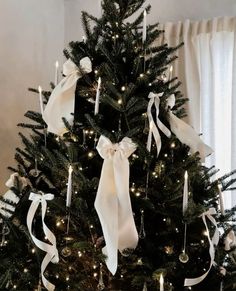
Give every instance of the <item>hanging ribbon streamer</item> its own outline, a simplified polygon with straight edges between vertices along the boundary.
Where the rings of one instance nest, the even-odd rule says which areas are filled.
[[[92,72],[92,67],[91,60],[87,57],[80,60],[80,69],[69,59],[64,63],[63,68],[63,73],[65,76],[52,92],[48,102],[43,113],[43,120],[47,123],[48,127],[47,129],[48,131],[58,135],[63,135],[67,130],[62,119],[64,117],[71,125],[73,122],[73,116],[70,114],[74,112],[75,92],[77,80],[85,74]]]
[[[95,208],[98,214],[102,228],[106,245],[103,249],[103,252],[107,257],[106,263],[108,268],[113,275],[116,273],[117,267],[117,249],[121,252],[126,249],[132,249],[136,248],[138,241],[138,235],[134,221],[129,193],[129,164],[128,157],[136,150],[136,146],[130,138],[126,137],[118,144],[112,144],[110,140],[104,136],[101,136],[98,142],[97,149],[100,155],[104,160],[100,179],[95,204]]]
[[[55,289],[55,286],[46,279],[44,275],[44,272],[47,266],[50,262],[54,263],[58,263],[59,262],[59,258],[58,251],[56,245],[56,239],[54,235],[45,224],[44,220],[46,212],[47,204],[47,200],[51,200],[55,197],[54,196],[53,194],[43,194],[30,193],[29,200],[33,201],[32,202],[27,215],[27,225],[28,229],[33,241],[37,247],[46,252],[46,255],[43,260],[41,266],[41,271],[42,281],[44,286],[47,290],[52,291]],[[40,203],[41,203],[42,211],[42,224],[44,232],[45,235],[51,244],[43,242],[36,238],[32,232],[32,224],[35,214]]]
[[[203,142],[193,128],[182,120],[175,116],[171,110],[169,112],[169,119],[171,130],[181,142],[189,146],[190,148],[190,152],[193,154],[197,152],[199,152],[200,157],[202,162],[204,162],[206,157],[212,153],[213,151],[210,147]],[[167,108],[172,109],[175,104],[175,97],[173,94],[168,98],[167,103]]]
[[[202,276],[195,278],[186,278],[184,284],[184,286],[192,286],[197,284],[204,280],[208,274],[214,262],[215,255],[215,251],[214,246],[217,246],[219,241],[219,231],[217,227],[217,223],[215,219],[212,215],[218,214],[217,213],[215,209],[216,208],[210,208],[208,211],[204,212],[201,216],[205,226],[206,230],[207,237],[209,242],[209,249],[210,259],[210,264],[209,268]],[[215,227],[215,231],[213,236],[211,240],[210,235],[208,227],[206,220],[206,217],[210,220]]]
[[[160,98],[163,94],[164,93],[160,93],[156,94],[152,92],[150,92],[148,97],[150,100],[148,104],[147,113],[149,121],[149,133],[148,137],[147,146],[148,151],[151,151],[152,137],[153,134],[157,148],[157,156],[158,156],[161,149],[161,138],[159,133],[158,128],[168,137],[170,137],[171,133],[169,129],[161,122],[158,116],[159,116],[159,112]],[[156,125],[153,119],[152,112],[152,106],[155,105],[156,111]]]
[[[97,115],[99,111],[99,103],[100,93],[101,81],[101,77],[99,77],[98,80],[98,84],[96,94],[95,104],[95,108],[94,115]]]

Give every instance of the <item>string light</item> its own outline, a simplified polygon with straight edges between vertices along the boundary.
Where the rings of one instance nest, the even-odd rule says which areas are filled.
[[[32,248],[31,252],[34,254],[35,252],[35,248]]]
[[[135,191],[134,182],[131,188],[131,192],[135,192]]]
[[[94,154],[92,151],[88,153],[88,157],[91,158],[95,155]]]
[[[13,285],[13,288],[16,289],[17,287],[17,285]]]
[[[140,75],[140,78],[143,78],[144,76],[144,74],[142,72]]]
[[[78,256],[81,257],[82,257],[82,255],[81,251],[78,251]]]
[[[90,227],[92,229],[95,227],[91,224]]]
[[[93,276],[96,278],[98,274],[96,272],[92,274],[94,275]]]
[[[69,276],[66,276],[66,281],[69,281],[70,277],[69,279]]]
[[[132,154],[132,157],[135,159],[139,158],[139,156],[135,154]]]
[[[99,72],[96,70],[93,72],[96,74]]]
[[[56,278],[58,279],[59,278],[59,274],[56,274]]]
[[[119,103],[121,106],[122,102],[122,99],[119,99],[118,101],[118,105]]]
[[[29,272],[28,271],[27,267],[26,269],[25,267],[23,271],[25,272],[23,273],[25,273]]]
[[[175,143],[173,141],[170,146],[171,148],[175,148]]]
[[[143,263],[141,258],[139,258],[137,262],[138,265],[142,265]]]
[[[165,152],[164,157],[168,157],[168,154],[166,153]]]
[[[61,225],[61,221],[57,221],[56,224],[57,227],[60,227]]]
[[[141,193],[140,192],[136,192],[135,196],[136,195],[138,197],[140,197]]]
[[[125,91],[126,89],[125,85],[124,87],[123,85],[121,88],[121,91]]]

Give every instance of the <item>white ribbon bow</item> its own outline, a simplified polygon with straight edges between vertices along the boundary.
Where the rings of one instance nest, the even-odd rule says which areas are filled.
[[[206,232],[209,243],[209,251],[210,257],[211,259],[209,268],[203,275],[196,278],[186,278],[184,284],[184,286],[192,286],[197,284],[204,280],[208,274],[211,268],[214,263],[215,255],[215,251],[214,246],[217,246],[219,241],[219,231],[217,227],[217,223],[215,219],[212,215],[214,215],[217,213],[215,209],[216,208],[210,208],[209,210],[205,212],[201,215],[206,229]],[[213,236],[211,240],[210,235],[207,223],[206,222],[206,217],[210,220],[215,227],[215,231]]]
[[[9,189],[3,196],[3,197],[5,201],[0,201],[0,213],[4,216],[8,218],[10,218],[15,210],[15,205],[9,204],[8,201],[13,203],[17,205],[20,199],[11,189]],[[20,190],[21,190],[27,186],[29,182],[27,180],[25,177],[21,177],[17,172],[13,173],[12,173],[9,178],[6,182],[5,185],[9,188],[11,188],[15,186],[16,180],[16,178],[18,178]]]
[[[234,230],[230,230],[230,231],[227,235],[224,240],[224,249],[227,251],[231,250],[231,248],[236,246],[236,238]]]
[[[46,255],[43,260],[41,266],[41,270],[42,280],[43,284],[47,290],[52,291],[55,289],[55,286],[46,279],[44,275],[44,272],[47,266],[50,262],[54,263],[58,263],[59,262],[59,258],[58,251],[56,245],[56,239],[54,235],[45,224],[44,220],[46,212],[47,204],[47,200],[51,200],[55,197],[54,196],[53,194],[42,194],[30,193],[29,200],[32,200],[32,202],[27,215],[27,225],[28,229],[33,241],[37,247],[46,252]],[[40,203],[41,203],[42,211],[42,224],[44,232],[45,235],[51,244],[41,241],[34,236],[32,232],[32,224],[35,214]]]
[[[163,94],[164,93],[160,93],[156,94],[152,92],[150,92],[148,98],[150,98],[150,100],[148,104],[147,113],[149,121],[149,133],[148,137],[147,146],[148,151],[151,151],[152,137],[153,134],[157,148],[157,156],[158,156],[161,149],[161,138],[159,133],[158,128],[168,137],[170,137],[171,133],[169,129],[161,122],[158,116],[159,116],[159,112],[160,98]],[[156,110],[156,125],[153,119],[152,112],[151,112],[153,104],[155,104]]]
[[[169,121],[171,129],[171,130],[181,142],[189,146],[190,148],[190,152],[193,154],[197,152],[199,152],[200,157],[202,162],[204,162],[206,157],[212,153],[213,151],[210,147],[203,142],[193,128],[186,123],[182,120],[175,116],[171,110],[170,109],[169,114]],[[175,97],[173,94],[168,98],[167,103],[167,107],[171,108],[172,109],[175,104]]]
[[[103,252],[107,257],[106,263],[108,268],[113,275],[116,273],[117,267],[117,250],[121,251],[128,248],[132,249],[136,248],[138,241],[138,235],[134,221],[129,193],[129,164],[128,157],[136,150],[136,146],[130,138],[126,137],[118,144],[112,144],[110,140],[104,136],[101,136],[98,142],[97,149],[100,155],[104,160],[95,203],[95,208],[98,214],[102,228],[106,245],[103,249]]]
[[[64,63],[63,68],[63,73],[65,76],[52,92],[48,102],[43,113],[43,120],[47,123],[48,127],[47,129],[48,131],[58,135],[63,135],[67,130],[62,119],[64,117],[71,125],[73,122],[73,116],[70,114],[74,112],[75,94],[76,84],[78,79],[84,74],[90,73],[92,70],[92,66],[91,61],[88,56],[80,60],[80,71],[78,68],[72,61],[73,60],[69,59]]]

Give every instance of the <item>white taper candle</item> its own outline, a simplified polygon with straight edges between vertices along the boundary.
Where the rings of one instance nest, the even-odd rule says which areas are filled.
[[[146,10],[144,10],[143,15],[143,26],[142,39],[143,44],[146,40],[147,32],[147,14]]]
[[[184,183],[183,198],[183,214],[184,214],[188,206],[188,173],[189,172],[185,171],[184,179]]]
[[[43,114],[44,108],[44,106],[42,96],[42,87],[40,86],[38,86],[39,96],[40,108],[41,114]]]
[[[160,276],[160,291],[164,291],[164,278],[162,273]]]
[[[168,77],[169,81],[172,79],[173,67],[171,64],[169,71],[169,79]]]
[[[55,80],[54,83],[56,87],[58,83],[58,73],[59,63],[57,60],[55,63]]]
[[[220,210],[222,215],[225,215],[224,203],[222,191],[221,192],[222,187],[221,184],[218,184],[219,201]]]
[[[100,93],[101,81],[101,77],[99,77],[98,80],[97,90],[96,93],[95,108],[94,114],[96,114],[94,115],[98,114],[99,110],[99,101]]]
[[[72,190],[72,175],[73,169],[71,165],[69,166],[68,175],[67,191],[66,206],[69,207],[71,206]]]

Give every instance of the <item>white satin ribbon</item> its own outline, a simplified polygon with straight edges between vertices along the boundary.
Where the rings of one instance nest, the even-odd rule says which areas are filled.
[[[224,240],[224,249],[227,251],[231,250],[231,248],[236,246],[236,237],[234,231],[235,230],[230,230],[230,231],[227,235]]]
[[[63,116],[71,125],[73,122],[73,116],[70,114],[74,112],[75,92],[77,80],[85,74],[92,72],[92,67],[91,60],[87,57],[80,60],[80,69],[69,59],[64,63],[63,68],[63,73],[65,76],[52,92],[48,102],[43,113],[43,118],[48,126],[47,130],[55,134],[59,135],[63,135],[67,130],[62,120]]]
[[[193,128],[186,123],[182,120],[175,116],[171,110],[170,109],[169,114],[169,121],[171,129],[171,130],[181,142],[189,146],[190,148],[190,152],[193,154],[197,152],[199,152],[200,157],[202,162],[204,162],[206,157],[212,153],[213,151],[210,147],[203,142]],[[171,108],[172,109],[175,104],[175,97],[173,94],[168,98],[167,103],[167,107]]]
[[[8,218],[10,218],[15,210],[15,205],[9,204],[8,201],[13,203],[16,204],[19,202],[20,198],[10,189],[3,195],[4,200],[7,200],[5,201],[0,201],[0,213],[4,216]],[[13,173],[12,173],[9,178],[6,182],[5,185],[9,188],[16,186],[16,180],[18,177],[19,185],[19,189],[21,190],[26,187],[29,183],[25,177],[21,177],[17,172]],[[10,212],[6,211],[8,210],[12,211]]]
[[[168,137],[170,137],[171,133],[169,129],[161,122],[158,116],[159,116],[159,112],[160,98],[163,94],[164,93],[160,93],[156,94],[152,92],[150,92],[148,97],[150,100],[148,104],[147,113],[149,121],[149,133],[148,137],[147,146],[148,151],[151,151],[152,137],[153,134],[157,148],[157,156],[158,156],[161,149],[161,138],[159,133],[158,128]],[[156,111],[156,125],[154,121],[151,110],[153,105],[155,105]]]
[[[126,137],[118,144],[112,144],[110,140],[104,136],[101,136],[98,142],[97,149],[100,155],[104,160],[95,203],[95,208],[98,214],[101,224],[106,245],[103,249],[103,253],[107,256],[106,263],[108,268],[113,275],[116,273],[117,267],[117,249],[121,252],[125,249],[133,249],[137,246],[138,240],[138,235],[134,221],[129,192],[129,164],[128,157],[136,150],[136,146],[130,138]]]
[[[28,184],[27,179],[25,177],[21,177],[17,172],[13,173],[12,173],[9,178],[6,182],[5,185],[9,188],[14,187],[15,185],[15,181],[17,177],[20,183],[21,182],[22,185],[20,186],[23,188],[27,186]]]
[[[204,212],[201,216],[205,226],[206,230],[207,237],[209,242],[209,247],[210,261],[210,265],[208,270],[202,275],[196,278],[186,278],[184,284],[184,286],[192,286],[197,284],[204,280],[208,274],[211,268],[214,263],[215,255],[215,251],[214,246],[217,246],[219,241],[219,231],[217,227],[217,223],[215,219],[212,215],[218,214],[217,213],[215,209],[216,208],[210,208],[208,211]],[[210,235],[206,220],[206,217],[210,220],[215,227],[215,231],[213,236],[211,240]]]
[[[54,196],[53,194],[42,194],[30,193],[29,200],[32,200],[32,202],[27,215],[27,225],[28,229],[33,241],[37,247],[46,252],[46,254],[43,260],[41,265],[41,269],[42,281],[44,286],[47,290],[52,291],[55,289],[55,286],[46,279],[44,275],[44,272],[47,266],[50,262],[54,263],[58,263],[59,262],[59,258],[58,251],[56,245],[56,239],[54,235],[46,225],[44,221],[47,205],[47,200],[51,200],[55,197]],[[44,232],[45,235],[51,244],[43,242],[36,238],[32,232],[32,224],[35,214],[40,203],[41,203],[42,211],[42,224]]]

